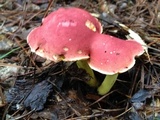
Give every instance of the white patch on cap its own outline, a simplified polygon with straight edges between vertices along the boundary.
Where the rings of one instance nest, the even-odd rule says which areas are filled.
[[[87,20],[85,24],[86,26],[86,27],[95,32],[96,31],[96,27],[94,25],[91,21]]]
[[[82,54],[82,50],[78,50],[78,54]]]
[[[62,49],[66,52],[69,51],[69,48],[65,47]]]
[[[115,51],[111,51],[110,54],[115,54],[117,52]]]
[[[110,38],[113,38],[113,36],[110,36]]]
[[[61,25],[63,27],[71,27],[69,26],[76,27],[77,26],[77,22],[70,20],[66,21],[63,21],[58,24],[59,27]]]

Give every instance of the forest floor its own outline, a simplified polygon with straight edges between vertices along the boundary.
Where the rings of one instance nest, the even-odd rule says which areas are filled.
[[[100,119],[137,120],[160,120],[160,0],[108,0],[107,2],[104,0],[0,0],[0,119],[3,120],[81,120],[91,119],[96,120]],[[125,25],[139,35],[147,45],[149,54],[145,53],[141,56],[136,58],[136,63],[133,68],[126,72],[119,75],[117,80],[110,92],[102,96],[97,94],[97,89],[91,87],[86,84],[89,75],[83,70],[78,68],[74,62],[63,62],[55,63],[40,57],[37,55],[31,52],[26,40],[29,33],[33,28],[41,25],[42,19],[48,14],[56,10],[61,7],[77,7],[88,11],[96,16],[103,26],[103,34],[109,34],[116,37],[126,39],[128,32],[119,25],[114,22],[117,21]],[[95,75],[101,83],[105,76],[95,71]]]

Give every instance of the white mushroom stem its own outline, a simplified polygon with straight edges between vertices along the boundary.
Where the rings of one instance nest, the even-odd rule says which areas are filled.
[[[110,90],[113,86],[117,79],[118,75],[118,72],[117,74],[109,75],[107,75],[102,83],[98,88],[98,91],[99,95],[103,95],[109,92]]]
[[[89,86],[93,87],[97,87],[99,85],[98,81],[97,81],[93,71],[88,64],[87,60],[80,60],[76,62],[79,69],[80,68],[81,68],[85,70],[90,76],[90,80],[86,82]]]

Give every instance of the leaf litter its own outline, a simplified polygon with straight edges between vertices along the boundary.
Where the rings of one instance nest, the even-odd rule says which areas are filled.
[[[46,119],[51,120],[62,119],[116,119],[127,120],[160,119],[160,101],[159,91],[160,89],[160,49],[160,1],[155,0],[151,1],[147,0],[129,0],[119,1],[115,0],[111,1],[100,0],[94,1],[95,0],[81,1],[75,0],[64,1],[62,0],[56,1],[40,0],[36,1],[25,0],[27,1],[19,0],[0,0],[0,34],[1,38],[0,43],[0,72],[1,76],[0,83],[0,117],[2,120],[9,119]],[[103,96],[99,96],[95,88],[92,88],[86,85],[84,81],[89,80],[89,76],[82,70],[77,68],[76,63],[64,63],[66,62],[55,63],[48,61],[33,54],[26,43],[26,37],[31,29],[41,24],[41,21],[44,16],[60,7],[66,7],[68,6],[79,7],[88,11],[94,14],[98,14],[104,17],[97,17],[103,25],[104,33],[113,35],[117,37],[127,39],[128,32],[113,21],[118,21],[137,33],[146,43],[148,48],[149,60],[147,54],[146,54],[137,59],[136,65],[129,71],[119,75],[117,82],[109,93]],[[98,73],[95,73],[100,80],[106,77]]]

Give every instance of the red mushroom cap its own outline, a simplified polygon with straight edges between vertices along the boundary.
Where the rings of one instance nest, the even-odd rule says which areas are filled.
[[[126,40],[126,41],[112,36],[100,34],[95,34],[90,52],[90,58],[89,63],[90,67],[96,71],[98,71],[103,74],[112,75],[117,73],[121,73],[125,72],[134,66],[135,62],[135,57],[138,56],[142,55],[144,52],[142,45],[134,40]]]
[[[61,8],[54,12],[53,12],[43,19],[42,24],[42,26],[36,28],[31,31],[27,38],[27,41],[32,51],[41,56],[54,61],[56,62],[61,60],[68,61],[72,61],[76,60],[89,58],[90,38],[90,37],[94,35],[95,32],[101,33],[102,29],[101,25],[98,21],[97,19],[90,15],[91,14],[86,11],[78,8]]]

